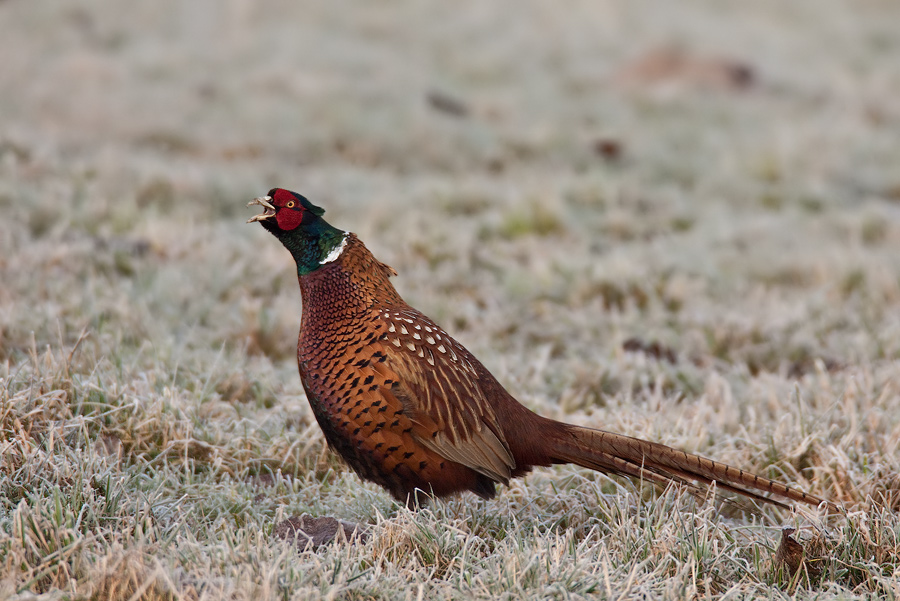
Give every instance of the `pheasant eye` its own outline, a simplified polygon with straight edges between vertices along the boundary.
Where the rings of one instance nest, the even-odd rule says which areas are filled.
[[[290,201],[288,201],[286,205],[287,208],[294,208],[295,204],[296,203],[292,200]]]

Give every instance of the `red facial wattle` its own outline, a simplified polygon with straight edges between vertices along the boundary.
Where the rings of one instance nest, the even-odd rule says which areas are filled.
[[[276,189],[272,195],[272,201],[277,210],[275,217],[279,227],[286,231],[293,230],[301,224],[304,214],[304,209],[294,194],[287,190],[283,189]]]
[[[276,214],[276,219],[279,227],[283,230],[290,230],[294,229],[300,225],[303,219],[303,209],[298,206],[297,208],[280,207]]]

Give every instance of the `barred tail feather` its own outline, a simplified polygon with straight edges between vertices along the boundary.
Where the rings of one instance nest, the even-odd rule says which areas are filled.
[[[662,485],[675,483],[697,492],[696,482],[706,485],[716,484],[718,489],[727,490],[755,500],[785,508],[790,507],[769,495],[815,506],[825,503],[829,509],[837,509],[834,505],[815,496],[777,482],[716,461],[675,449],[662,444],[604,431],[574,426],[568,426],[569,437],[560,437],[553,452],[555,461],[573,463],[593,470],[644,479]]]

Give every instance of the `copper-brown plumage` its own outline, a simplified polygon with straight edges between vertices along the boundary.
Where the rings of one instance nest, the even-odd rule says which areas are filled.
[[[253,218],[282,240],[297,260],[303,307],[298,353],[301,379],[312,409],[328,443],[361,477],[381,485],[399,500],[414,502],[418,490],[439,497],[467,490],[487,499],[495,495],[495,483],[505,483],[537,466],[568,463],[659,483],[717,483],[718,487],[779,505],[764,493],[817,506],[822,499],[733,467],[649,441],[561,423],[537,415],[516,401],[474,356],[426,316],[405,303],[389,280],[395,270],[377,260],[355,235],[335,229],[321,219],[322,211],[298,194],[276,188],[253,204],[263,205],[267,211]]]

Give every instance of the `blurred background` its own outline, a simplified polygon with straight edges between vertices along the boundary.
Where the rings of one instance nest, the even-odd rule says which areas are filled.
[[[895,355],[897,343],[858,338],[858,318],[843,312],[818,330],[804,330],[809,315],[867,296],[870,334],[885,335],[879,306],[897,303],[900,165],[900,37],[896,33],[900,7],[888,1],[728,2],[500,2],[485,3],[216,1],[133,3],[92,0],[57,3],[7,0],[0,5],[0,203],[1,359],[38,341],[73,340],[84,327],[112,323],[133,339],[187,337],[200,345],[232,341],[290,356],[298,307],[291,279],[290,259],[258,227],[244,226],[246,201],[276,186],[299,190],[327,209],[331,222],[356,232],[401,273],[400,290],[450,327],[493,333],[492,349],[523,327],[517,344],[548,344],[555,355],[568,353],[566,341],[613,346],[648,332],[699,357],[712,354],[777,371],[783,358],[771,349],[729,349],[735,330],[788,343],[803,372],[820,355],[835,362]],[[500,326],[490,315],[501,306],[511,311]]]

